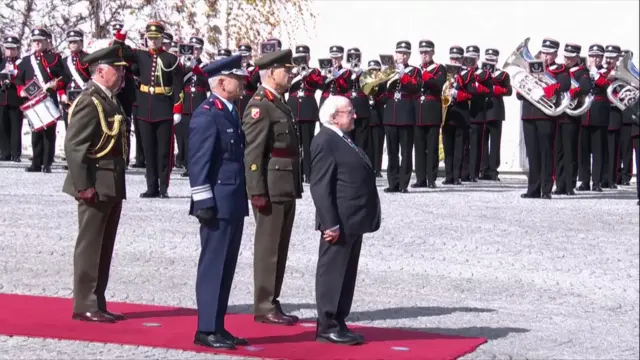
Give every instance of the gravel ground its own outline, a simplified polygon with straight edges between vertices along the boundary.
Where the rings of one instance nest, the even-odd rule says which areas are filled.
[[[551,201],[519,199],[525,185],[524,177],[509,177],[498,183],[488,182],[391,195],[382,193],[383,225],[379,232],[365,236],[358,283],[351,321],[365,325],[404,328],[449,334],[487,337],[491,340],[465,359],[548,358],[579,359],[639,359],[639,213],[634,186],[598,194],[591,193],[574,197],[556,197]],[[168,200],[142,200],[137,195],[144,190],[144,178],[139,171],[132,171],[127,179],[129,200],[125,201],[107,298],[127,302],[195,307],[194,285],[199,246],[196,221],[187,216],[189,197],[188,180],[174,176]],[[68,297],[71,293],[72,257],[77,225],[75,203],[60,191],[65,172],[55,168],[53,174],[29,174],[5,162],[0,169],[0,200],[4,210],[0,215],[0,292]],[[225,357],[161,349],[0,336],[0,359],[43,358],[111,358],[229,359]],[[308,190],[298,206],[282,300],[286,309],[302,317],[314,317],[314,276],[318,236],[313,230],[314,211]],[[249,311],[252,297],[252,254],[253,220],[248,218],[231,298],[233,311]]]

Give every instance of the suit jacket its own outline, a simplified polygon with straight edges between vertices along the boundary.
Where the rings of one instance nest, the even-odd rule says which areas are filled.
[[[209,98],[196,109],[189,124],[189,154],[188,158],[189,178],[192,196],[190,214],[194,215],[197,210],[215,207],[218,219],[238,219],[248,216],[248,205],[245,179],[244,156],[244,147],[245,139],[239,117],[235,118],[228,108],[216,95],[212,94]]]
[[[105,92],[90,80],[85,88],[71,106],[69,110],[68,125],[64,145],[68,171],[63,187],[63,192],[75,197],[78,192],[94,187],[101,201],[118,201],[126,198],[125,178],[126,134],[126,120],[124,111],[119,103],[109,98]]]
[[[362,234],[378,231],[381,221],[381,211],[374,171],[362,151],[363,156],[359,155],[358,151],[333,130],[325,126],[313,139],[311,145],[311,161],[310,190],[316,209],[316,229],[322,231],[330,229],[336,226],[340,226],[340,231],[349,234]]]

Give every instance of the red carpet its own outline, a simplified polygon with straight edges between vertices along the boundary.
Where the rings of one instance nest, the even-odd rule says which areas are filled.
[[[71,299],[5,294],[0,294],[0,334],[9,335],[86,341],[165,348],[201,352],[213,352],[206,348],[193,345],[193,337],[196,325],[196,311],[192,309],[121,303],[110,303],[109,310],[127,315],[128,320],[113,324],[92,324],[71,320],[72,304]],[[360,346],[349,347],[314,342],[315,324],[299,325],[286,327],[254,323],[251,315],[233,314],[226,317],[227,328],[232,334],[249,339],[250,346],[231,351],[215,351],[224,354],[265,358],[293,359],[453,359],[469,353],[485,342],[485,338],[465,338],[421,332],[367,327],[357,327],[357,331],[366,337],[367,343]]]

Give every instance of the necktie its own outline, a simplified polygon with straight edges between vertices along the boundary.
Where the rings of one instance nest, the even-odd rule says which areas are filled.
[[[355,149],[359,156],[366,162],[369,167],[371,167],[371,165],[370,161],[364,152],[345,134],[343,134],[342,137],[353,149]]]
[[[231,111],[234,118],[239,121],[239,115],[235,106],[233,106]]]

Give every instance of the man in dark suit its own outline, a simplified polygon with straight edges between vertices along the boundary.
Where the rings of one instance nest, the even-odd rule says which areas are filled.
[[[78,200],[79,228],[74,256],[73,320],[110,323],[124,319],[123,315],[108,312],[105,296],[108,280],[112,255],[122,207],[122,201],[126,198],[125,179],[125,158],[127,153],[125,113],[114,94],[120,89],[124,74],[123,67],[127,65],[122,56],[122,49],[118,46],[111,46],[87,55],[83,60],[89,67],[92,78],[71,106],[68,113],[68,126],[65,138],[65,154],[68,166],[68,172],[63,187],[63,191]]]
[[[244,76],[248,75],[241,65],[242,55],[236,55],[213,62],[201,70],[208,79],[212,94],[193,113],[189,126],[188,168],[192,197],[190,214],[199,219],[201,247],[196,284],[196,293],[198,312],[198,325],[194,343],[216,349],[234,349],[238,345],[248,345],[247,340],[235,337],[224,329],[224,321],[241,242],[244,220],[248,213],[244,163],[244,147],[245,139],[237,109],[233,103],[240,98],[244,89]]]
[[[316,341],[348,345],[360,344],[365,341],[363,337],[350,331],[346,325],[345,320],[350,311],[355,287],[358,263],[363,234],[377,231],[380,226],[381,216],[374,169],[364,151],[356,146],[346,134],[354,128],[355,111],[348,98],[340,96],[329,96],[320,110],[320,119],[324,126],[312,141],[311,148],[311,166],[310,189],[316,209],[316,229],[322,232],[319,249],[319,256],[316,277],[316,296],[318,319]]]

